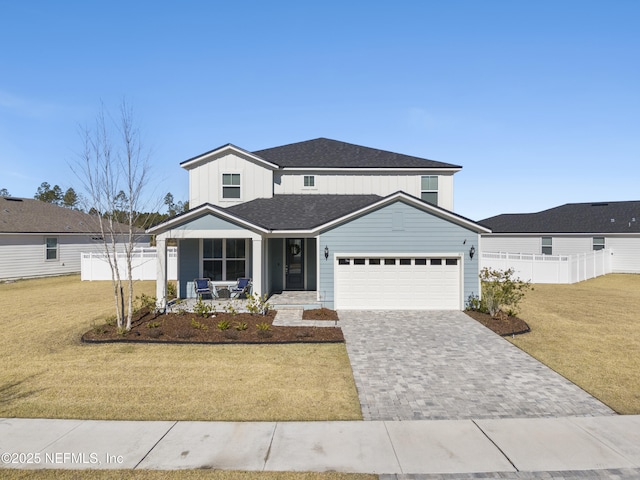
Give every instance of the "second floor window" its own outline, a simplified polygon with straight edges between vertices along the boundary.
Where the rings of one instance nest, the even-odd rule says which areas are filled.
[[[434,205],[438,205],[438,176],[421,176],[421,199],[425,201]]]
[[[541,253],[545,255],[552,255],[552,237],[542,237],[542,240]]]
[[[240,199],[241,197],[240,174],[222,174],[222,199]]]

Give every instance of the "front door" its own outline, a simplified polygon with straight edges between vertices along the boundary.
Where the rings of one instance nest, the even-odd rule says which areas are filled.
[[[285,244],[286,251],[285,254],[286,259],[285,272],[285,289],[290,290],[300,290],[304,289],[304,250],[303,252],[304,243],[304,239],[295,239],[287,238]]]

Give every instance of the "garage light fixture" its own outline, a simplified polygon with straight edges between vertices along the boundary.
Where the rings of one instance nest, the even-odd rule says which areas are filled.
[[[325,246],[324,252],[325,260],[328,260],[329,255],[329,251],[328,246]]]
[[[475,247],[472,245],[471,249],[470,247],[469,253],[470,259],[474,259],[473,258],[475,254]]]

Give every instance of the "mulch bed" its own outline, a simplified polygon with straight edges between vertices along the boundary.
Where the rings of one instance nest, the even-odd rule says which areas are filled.
[[[164,343],[241,344],[282,343],[333,343],[344,342],[342,330],[336,326],[324,327],[285,327],[272,325],[276,312],[271,310],[265,315],[242,313],[234,315],[227,313],[218,313],[213,317],[205,318],[192,313],[178,313],[156,314],[148,309],[143,309],[134,316],[131,330],[123,335],[118,333],[115,325],[104,324],[94,327],[82,336],[82,341],[90,343],[131,342]],[[231,327],[223,331],[218,328],[219,323],[228,321]],[[258,329],[257,324],[268,323],[269,329],[265,331]],[[246,323],[246,330],[240,330],[235,327]]]
[[[305,320],[326,320],[335,321],[339,320],[336,312],[337,311],[322,307],[324,308],[316,309],[304,310],[302,318]]]
[[[530,331],[528,324],[523,320],[517,317],[509,316],[502,312],[499,311],[498,318],[494,318],[487,314],[476,311],[466,310],[465,313],[472,318],[476,320],[497,334],[503,336],[509,336],[523,334]]]

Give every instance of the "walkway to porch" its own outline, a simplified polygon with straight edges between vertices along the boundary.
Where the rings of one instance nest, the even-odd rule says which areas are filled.
[[[317,291],[282,291],[271,295],[268,300],[268,302],[273,310],[293,309],[301,309],[299,310],[321,308],[322,306],[321,302],[317,300]]]

